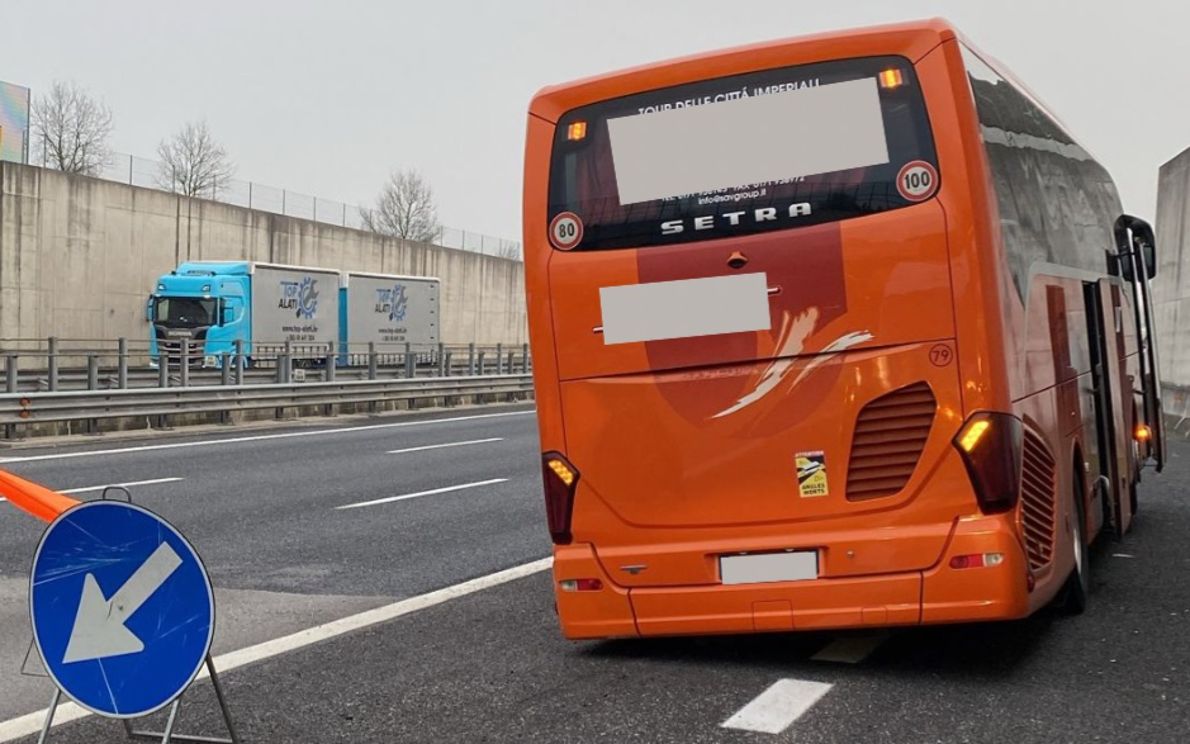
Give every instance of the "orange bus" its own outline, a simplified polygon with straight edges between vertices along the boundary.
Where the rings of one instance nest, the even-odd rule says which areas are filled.
[[[1110,176],[1036,97],[943,21],[935,20],[777,41],[658,63],[544,89],[532,99],[528,119],[523,215],[527,297],[557,610],[567,638],[589,638],[908,625],[1020,618],[1053,601],[1081,612],[1088,587],[1087,546],[1101,534],[1123,534],[1132,523],[1142,466],[1164,464],[1164,445],[1149,281],[1155,268],[1153,231],[1144,221],[1124,215]]]

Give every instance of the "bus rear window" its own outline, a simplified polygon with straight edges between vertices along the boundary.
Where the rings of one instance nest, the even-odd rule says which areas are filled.
[[[570,111],[558,121],[551,165],[549,212],[551,243],[562,249],[594,249],[649,246],[728,237],[844,219],[914,204],[932,196],[938,185],[936,158],[923,100],[910,62],[898,56],[817,63],[720,78],[610,100]]]

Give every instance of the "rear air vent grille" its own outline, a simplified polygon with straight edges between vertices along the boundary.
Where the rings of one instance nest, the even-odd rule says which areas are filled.
[[[913,474],[928,436],[936,410],[936,400],[927,383],[917,383],[889,393],[868,403],[857,416],[849,463],[846,495],[849,500],[861,500],[893,495],[902,490]]]
[[[1041,439],[1027,429],[1024,437],[1021,490],[1021,527],[1031,568],[1038,569],[1048,564],[1053,558],[1055,519],[1054,498],[1056,478],[1054,461]]]

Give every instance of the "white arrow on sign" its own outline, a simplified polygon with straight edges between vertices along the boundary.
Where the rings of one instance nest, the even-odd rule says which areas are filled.
[[[63,662],[67,663],[97,659],[139,652],[145,648],[143,642],[125,626],[125,622],[149,599],[181,564],[181,559],[168,543],[162,543],[120,588],[109,599],[105,599],[93,575],[89,573],[85,576],[81,598]]]

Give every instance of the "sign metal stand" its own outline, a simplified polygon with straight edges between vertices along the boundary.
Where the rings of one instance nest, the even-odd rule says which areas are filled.
[[[170,744],[174,742],[189,744],[240,744],[226,700],[223,688],[216,671],[208,646],[208,650],[203,662],[209,675],[223,721],[228,734],[227,738],[182,734],[175,734],[174,730],[182,698],[189,687],[179,692],[169,705],[168,716],[163,731],[154,731],[134,728],[129,717],[122,717],[122,723],[129,740],[159,741],[163,744]],[[48,741],[54,717],[64,695],[63,690],[55,679],[54,690],[37,743],[44,744]],[[101,500],[109,500],[108,491],[122,492],[127,503],[132,504],[131,494],[125,487],[108,487],[104,490]]]

